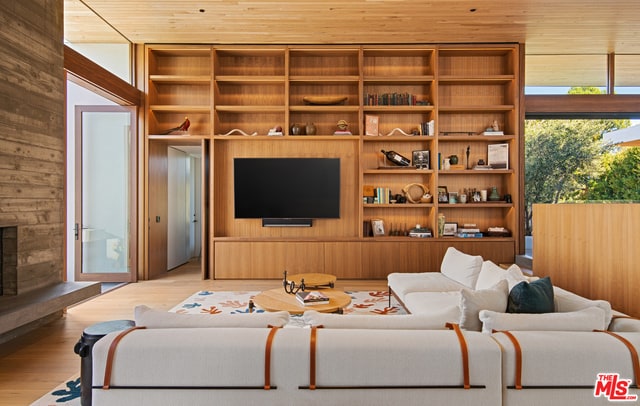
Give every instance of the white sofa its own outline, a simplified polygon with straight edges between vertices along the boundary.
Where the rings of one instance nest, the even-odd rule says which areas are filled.
[[[501,384],[502,380],[500,349],[490,336],[475,332],[463,334],[468,351],[469,388],[465,389],[462,349],[455,332],[448,330],[316,329],[315,390],[311,390],[311,328],[282,328],[275,333],[270,351],[266,344],[271,328],[212,327],[208,328],[160,328],[135,330],[123,337],[117,345],[108,381],[108,389],[104,387],[106,365],[109,348],[119,333],[111,333],[97,342],[93,349],[93,405],[154,405],[305,405],[461,405],[466,404],[498,406],[502,404]],[[269,390],[265,389],[266,353],[270,353],[269,372]]]
[[[596,398],[594,390],[599,375],[616,376],[633,386],[624,396],[639,396],[638,383],[640,372],[637,356],[640,346],[640,321],[628,318],[611,318],[619,315],[605,301],[592,301],[554,287],[554,312],[539,314],[504,313],[510,288],[524,281],[533,285],[537,281],[525,277],[515,268],[506,271],[481,259],[478,271],[478,259],[453,250],[444,257],[442,272],[389,275],[389,284],[395,294],[412,313],[408,315],[376,316],[325,314],[312,311],[304,312],[304,321],[310,328],[273,328],[286,326],[289,316],[286,312],[215,316],[183,315],[154,310],[141,306],[136,309],[136,325],[142,328],[127,333],[113,332],[94,344],[93,351],[93,381],[92,396],[94,405],[236,405],[253,404],[276,405],[468,405],[541,405],[550,406],[611,404],[605,390]]]

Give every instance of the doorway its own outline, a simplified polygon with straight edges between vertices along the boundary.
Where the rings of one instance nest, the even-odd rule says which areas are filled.
[[[206,248],[203,244],[206,227],[206,216],[202,213],[205,205],[207,179],[204,159],[206,142],[176,142],[170,139],[154,139],[148,145],[148,271],[146,279],[162,278],[167,272],[188,262],[198,260],[204,273]]]

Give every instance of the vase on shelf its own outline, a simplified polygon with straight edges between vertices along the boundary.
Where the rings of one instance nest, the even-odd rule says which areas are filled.
[[[314,124],[312,123],[307,123],[305,128],[306,132],[306,135],[315,135],[316,133],[316,128]]]
[[[446,220],[445,215],[441,213],[439,214],[438,215],[438,235],[441,236],[443,235],[444,231],[444,227]]]
[[[500,195],[498,194],[497,187],[492,187],[491,193],[490,194],[488,198],[489,201],[499,201],[500,199]]]

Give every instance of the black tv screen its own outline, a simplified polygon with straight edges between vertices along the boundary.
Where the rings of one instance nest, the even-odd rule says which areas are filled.
[[[234,158],[234,196],[235,218],[293,219],[340,218],[340,158]]]

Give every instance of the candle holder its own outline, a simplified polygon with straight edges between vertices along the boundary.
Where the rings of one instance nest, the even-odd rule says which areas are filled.
[[[299,291],[305,291],[305,284],[304,279],[301,279],[299,285],[296,285],[295,281],[288,281],[287,278],[287,272],[285,269],[283,277],[283,286],[286,293],[291,294],[295,294]]]

